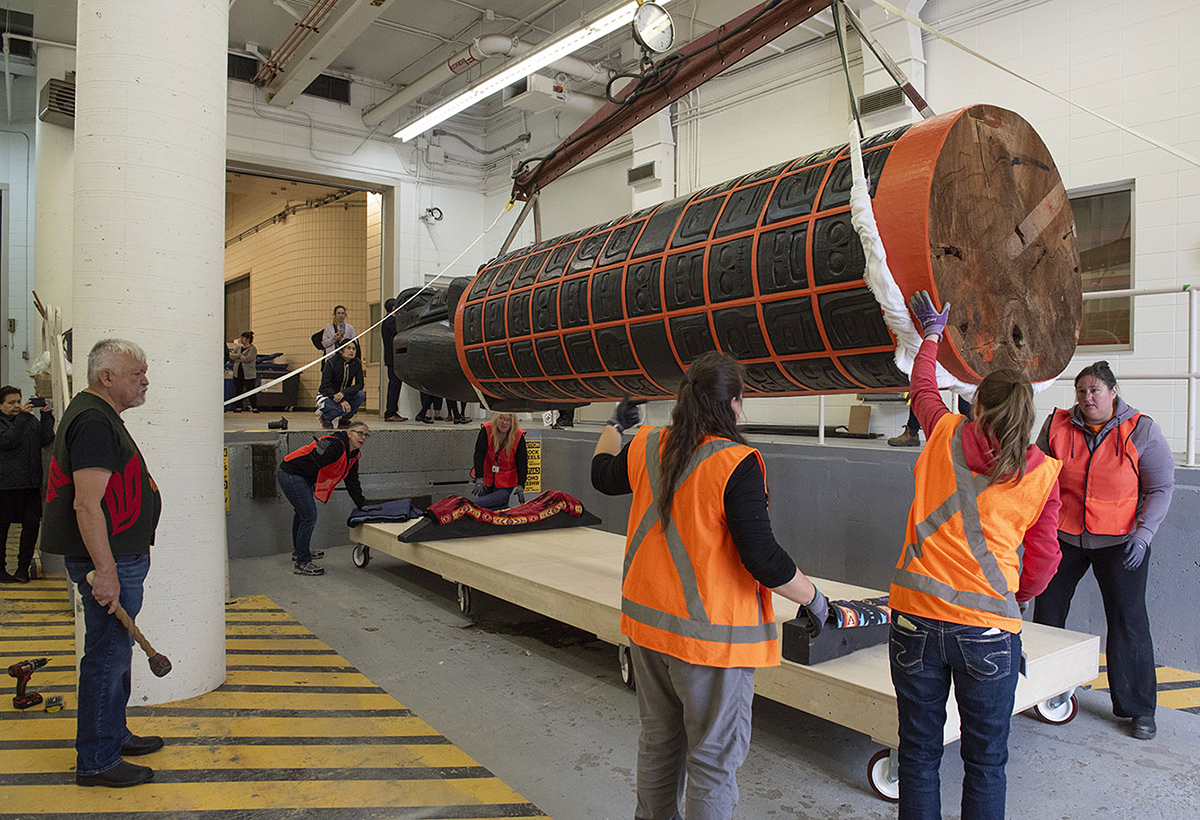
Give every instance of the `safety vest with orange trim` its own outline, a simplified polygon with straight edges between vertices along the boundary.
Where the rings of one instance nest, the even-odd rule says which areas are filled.
[[[894,573],[890,591],[890,606],[898,611],[948,622],[1020,632],[1022,620],[1015,596],[1019,583],[1019,547],[1027,530],[1040,516],[1062,466],[1057,459],[1046,457],[1038,466],[1028,471],[1019,483],[998,483],[989,487],[987,474],[975,474],[966,463],[962,442],[963,415],[947,414],[936,424],[915,467],[915,497],[908,517],[905,546]]]
[[[1072,421],[1069,410],[1056,409],[1052,418],[1048,435],[1051,454],[1063,462],[1060,484],[1061,508],[1059,518],[1059,531],[1073,535],[1081,535],[1085,530],[1090,534],[1119,536],[1131,533],[1137,525],[1137,511],[1139,499],[1139,452],[1131,437],[1142,415],[1137,412],[1116,426],[1091,450],[1088,446],[1086,433]]]
[[[487,435],[487,451],[484,462],[484,474],[482,478],[486,484],[495,488],[508,489],[518,486],[518,475],[515,458],[516,450],[525,434],[524,430],[517,426],[511,449],[506,449],[496,454],[492,421],[482,423]]]
[[[661,488],[661,453],[667,431],[643,426],[632,441],[627,454],[629,479],[633,493],[623,570],[621,631],[636,644],[699,665],[725,668],[775,666],[781,661],[770,589],[761,586],[744,567],[724,519],[723,493],[734,470],[751,452],[763,463],[756,449],[725,439],[708,436],[693,453],[679,480],[672,501],[670,521],[665,531],[656,507]]]
[[[338,444],[342,446],[342,452],[336,460],[319,468],[314,489],[314,496],[323,503],[326,503],[339,483],[344,480],[361,456],[361,450],[350,453],[344,441],[336,435],[322,437],[305,446],[299,448],[286,456],[284,461],[290,461],[307,455],[315,450],[321,455],[325,453],[329,447]]]

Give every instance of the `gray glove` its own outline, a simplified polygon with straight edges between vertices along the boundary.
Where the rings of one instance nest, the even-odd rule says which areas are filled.
[[[526,503],[525,495],[522,487],[514,487],[510,496],[510,505],[518,505]]]
[[[628,397],[624,397],[617,405],[608,423],[616,428],[618,433],[622,433],[626,430],[638,425],[641,420],[639,406],[645,403],[645,399],[632,400]]]
[[[801,605],[796,617],[804,621],[804,628],[810,638],[816,638],[820,633],[828,617],[829,603],[825,595],[814,587],[815,593],[813,600],[806,605]]]
[[[1123,562],[1124,569],[1131,571],[1137,570],[1144,560],[1149,545],[1139,538],[1134,538],[1129,541],[1124,550],[1126,557]]]
[[[488,491],[484,484],[483,480],[479,478],[475,478],[473,481],[473,486],[470,492],[472,496],[479,497],[488,493]]]
[[[1019,610],[1022,616],[1026,614],[1028,610],[1030,605],[1030,601],[1019,601],[1017,602]]]

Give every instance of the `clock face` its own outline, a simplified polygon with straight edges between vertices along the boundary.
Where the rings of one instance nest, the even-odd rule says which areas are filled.
[[[645,48],[656,53],[663,53],[670,49],[674,40],[673,22],[669,13],[659,5],[648,2],[638,8],[633,21],[633,31],[636,41]]]

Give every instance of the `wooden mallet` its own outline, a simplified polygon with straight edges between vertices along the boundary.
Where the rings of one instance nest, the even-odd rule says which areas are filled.
[[[146,653],[151,671],[157,677],[165,677],[172,669],[172,664],[168,658],[155,650],[118,601],[116,605],[115,615]],[[86,578],[90,586],[94,583],[95,571],[89,571]]]

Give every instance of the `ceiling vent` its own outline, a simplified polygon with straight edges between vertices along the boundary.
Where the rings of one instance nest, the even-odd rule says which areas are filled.
[[[514,106],[529,111],[540,111],[558,108],[566,104],[566,93],[564,87],[548,77],[534,73],[520,80],[502,90],[502,106]]]
[[[897,85],[882,90],[863,95],[859,100],[860,115],[866,115],[903,105],[906,100],[902,91]]]
[[[51,79],[42,88],[39,95],[38,117],[41,121],[69,128],[74,128],[75,112],[75,95],[76,87],[73,80]]]
[[[627,185],[637,188],[660,181],[656,171],[656,163],[653,161],[630,168],[627,172]]]

